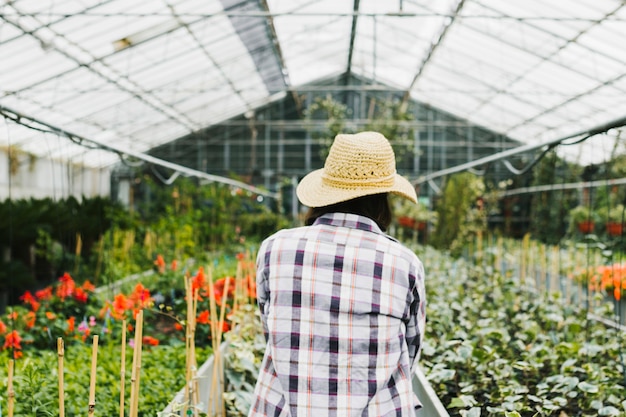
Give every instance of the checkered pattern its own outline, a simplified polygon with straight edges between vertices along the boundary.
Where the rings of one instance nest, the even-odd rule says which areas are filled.
[[[257,293],[268,343],[255,390],[255,397],[249,416],[291,416],[295,417],[350,416],[413,416],[421,405],[412,390],[412,368],[418,360],[425,323],[424,273],[422,264],[415,254],[381,231],[373,220],[352,214],[336,213],[321,216],[312,226],[282,230],[266,239],[261,246],[257,260]]]

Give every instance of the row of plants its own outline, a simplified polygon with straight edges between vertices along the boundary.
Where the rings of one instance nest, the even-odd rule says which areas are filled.
[[[18,303],[18,298],[26,289],[35,290],[43,287],[67,271],[76,276],[88,277],[96,285],[110,283],[131,274],[147,270],[158,252],[167,258],[207,260],[207,253],[214,253],[225,247],[233,254],[250,244],[258,241],[273,231],[291,223],[247,192],[219,184],[199,185],[191,179],[179,179],[173,186],[163,186],[146,175],[137,182],[136,198],[131,207],[125,208],[107,198],[98,197],[79,200],[72,197],[59,200],[46,199],[6,200],[0,204],[0,249],[4,255],[0,260],[0,293],[7,293],[9,303]]]
[[[544,299],[528,292],[511,271],[500,273],[489,263],[472,264],[427,247],[417,247],[416,251],[427,264],[428,322],[421,362],[431,383],[452,416],[557,416],[592,415],[625,416],[626,412],[624,365],[620,358],[626,353],[624,335],[586,317],[586,313],[577,308],[565,306],[554,296]],[[250,395],[263,350],[263,340],[252,293],[241,304],[240,312],[247,312],[247,319],[235,313],[233,320],[243,324],[244,331],[225,334],[235,348],[225,364],[228,390],[225,395],[230,415],[243,415],[249,405]],[[29,376],[29,365],[39,370],[52,365],[53,357],[51,352],[30,350],[18,361],[23,377]],[[112,323],[118,323],[115,313],[133,314],[127,299],[143,299],[138,293],[148,294],[136,288],[136,293],[117,297],[108,305]],[[183,340],[168,332],[167,341],[175,346],[158,345],[151,348],[160,360],[171,362],[165,355],[172,354]],[[206,297],[207,286],[198,270],[194,277],[198,298]],[[86,348],[80,335],[67,351],[83,352],[83,367],[86,366]],[[54,397],[42,390],[36,404],[54,403]],[[155,267],[165,276],[171,272],[171,264],[159,261]],[[99,403],[116,402],[118,393],[113,392],[109,398],[99,397]],[[151,405],[146,404],[144,410],[160,410],[165,406],[162,401]],[[110,363],[101,365],[115,374],[116,366],[113,352]],[[174,392],[170,389],[160,393],[164,399],[173,397]],[[199,307],[198,324],[202,324],[204,309]],[[58,286],[53,293],[68,286],[66,281]],[[154,378],[163,380],[170,377],[164,373]],[[24,296],[24,301],[32,308],[33,301]],[[43,334],[56,326],[37,330]],[[153,366],[163,369],[164,364],[155,362]],[[613,314],[607,304],[606,315]],[[179,363],[179,378],[183,368]],[[70,330],[62,325],[63,332]],[[154,392],[145,395],[150,399]]]
[[[217,326],[224,334],[230,330],[231,315],[241,306],[254,304],[255,290],[251,260],[243,254],[231,259],[224,259],[214,269],[228,274],[212,278],[213,266],[182,266],[176,261],[167,262],[160,254],[154,261],[154,273],[141,282],[127,283],[113,294],[105,287],[95,288],[88,280],[79,285],[67,272],[53,284],[33,293],[26,291],[21,297],[22,305],[11,307],[0,319],[0,392],[6,392],[7,359],[16,360],[16,415],[32,416],[55,415],[51,410],[59,410],[56,388],[58,375],[52,369],[56,361],[57,338],[63,338],[66,348],[66,415],[78,415],[80,410],[87,410],[85,393],[88,386],[88,356],[93,335],[98,335],[100,343],[98,385],[103,388],[98,390],[98,414],[114,415],[118,406],[120,369],[121,336],[124,331],[132,334],[135,320],[139,311],[143,312],[143,337],[141,342],[146,348],[139,407],[141,416],[155,415],[155,411],[162,410],[185,383],[185,369],[186,328],[188,324],[186,289],[193,295],[196,356],[198,362],[203,362],[212,350]],[[39,384],[46,387],[32,396]],[[133,346],[138,342],[130,338],[128,346]],[[125,366],[129,373],[126,379],[130,380],[130,366]]]
[[[589,319],[585,310],[565,303],[558,295],[529,293],[512,269],[499,272],[493,263],[471,262],[451,258],[441,253],[425,248],[420,250],[421,257],[427,262],[428,319],[427,332],[421,362],[433,387],[452,416],[626,416],[626,370],[623,358],[626,353],[626,341],[624,333]],[[613,317],[613,304],[606,303],[602,312],[608,317]]]

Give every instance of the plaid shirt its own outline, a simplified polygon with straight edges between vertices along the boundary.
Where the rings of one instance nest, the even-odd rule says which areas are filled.
[[[372,219],[352,214],[336,213],[320,216],[312,226],[281,230],[262,242],[257,259],[257,295],[268,343],[256,386],[250,416],[291,416],[295,417],[348,416],[413,416],[421,405],[412,390],[412,374],[419,355],[425,323],[424,273],[422,264],[415,254],[394,239],[384,234]]]

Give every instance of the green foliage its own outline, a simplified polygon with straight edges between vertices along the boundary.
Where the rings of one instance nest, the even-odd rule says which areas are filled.
[[[224,395],[228,417],[246,417],[252,405],[254,388],[266,346],[262,325],[257,307],[253,305],[246,305],[241,308],[233,319],[234,330],[226,335],[229,346],[224,359],[225,367],[226,388]]]
[[[56,351],[29,351],[25,360],[16,361],[14,387],[16,395],[15,400],[15,416],[38,417],[58,415],[58,377]],[[157,347],[143,347],[140,384],[139,405],[139,417],[155,416],[156,411],[163,410],[179,389],[183,388],[185,380],[185,354],[184,347],[161,346]],[[65,401],[65,410],[68,417],[87,415],[92,346],[80,344],[66,348],[64,359]],[[119,343],[104,343],[99,346],[97,359],[96,404],[95,415],[112,416],[119,415],[120,360],[121,356]],[[129,407],[132,360],[132,349],[127,349],[125,395],[126,411]],[[8,360],[3,354],[0,358],[0,392],[6,392]],[[200,364],[208,358],[211,350],[199,348],[197,352],[197,359]],[[6,411],[6,401],[2,407]]]
[[[555,297],[545,298],[529,293],[511,274],[501,275],[488,266],[473,265],[458,259],[454,259],[424,247],[419,255],[427,262],[427,278],[428,322],[421,362],[432,385],[452,417],[472,415],[491,416],[513,415],[524,416],[586,416],[605,415],[626,416],[624,369],[619,359],[624,350],[624,334],[607,329],[603,324],[587,319],[585,311],[561,304]]]
[[[449,250],[455,255],[459,255],[462,249],[478,233],[486,230],[486,212],[478,203],[485,190],[484,184],[481,178],[467,172],[449,176],[440,199],[436,201],[435,208],[438,214],[438,220],[437,227],[432,236],[432,244],[436,247]]]
[[[346,133],[345,128],[345,122],[346,118],[349,114],[349,110],[347,106],[334,99],[330,94],[324,97],[316,97],[310,105],[304,110],[305,118],[310,126],[309,127],[312,137],[321,144],[320,155],[324,160],[328,154],[329,149],[336,135],[340,133]],[[320,130],[320,122],[322,127]]]
[[[313,138],[318,140],[320,146],[320,155],[324,160],[336,135],[340,133],[356,133],[356,131],[376,131],[381,133],[390,141],[396,157],[398,166],[414,152],[414,130],[407,122],[414,120],[414,116],[399,99],[382,99],[370,98],[367,122],[364,126],[354,127],[346,127],[346,119],[351,114],[347,106],[330,95],[322,97],[316,97],[305,111],[305,118],[309,125],[309,130]]]
[[[554,244],[561,240],[567,231],[567,212],[569,207],[576,203],[577,195],[575,191],[569,190],[560,190],[558,191],[548,191],[530,194],[529,230],[535,238],[545,243]],[[565,183],[578,181],[575,172],[575,168],[560,158],[555,151],[551,150],[539,161],[532,171],[532,177],[531,186],[550,185],[557,181]]]

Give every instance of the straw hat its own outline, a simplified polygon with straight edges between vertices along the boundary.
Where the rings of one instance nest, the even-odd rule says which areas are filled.
[[[391,193],[398,194],[417,204],[417,198],[415,190],[408,180],[396,173],[395,156],[391,146],[387,139],[382,134],[375,132],[363,132],[355,134],[341,134],[337,135],[331,147],[323,169],[316,170],[306,175],[299,183],[296,190],[297,196],[301,203],[310,207],[320,207],[330,205],[363,196],[381,193]]]

